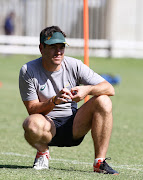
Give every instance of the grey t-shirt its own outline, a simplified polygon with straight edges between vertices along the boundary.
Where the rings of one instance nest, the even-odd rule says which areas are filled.
[[[37,59],[29,62],[22,66],[19,76],[19,86],[21,97],[23,101],[29,101],[37,99],[41,102],[42,102],[56,95],[59,91],[65,87],[70,90],[72,88],[81,84],[86,85],[95,85],[99,83],[104,81],[104,79],[99,75],[92,70],[81,61],[74,58],[69,57],[65,56],[62,62],[61,70],[57,71],[51,72],[44,69],[42,65],[42,58]],[[65,103],[63,103],[55,106],[53,110],[49,113],[46,115],[54,118],[59,117],[68,116],[72,115],[72,113],[77,107],[77,103],[73,101]]]

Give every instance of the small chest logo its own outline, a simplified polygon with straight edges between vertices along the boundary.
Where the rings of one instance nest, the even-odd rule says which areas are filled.
[[[40,91],[43,91],[45,89],[46,85],[42,85],[44,86],[41,86]]]
[[[64,89],[65,88],[66,88],[70,86],[69,82],[65,83]]]

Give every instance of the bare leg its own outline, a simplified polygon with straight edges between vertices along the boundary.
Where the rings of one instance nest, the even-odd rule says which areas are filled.
[[[112,105],[111,101],[109,97],[105,95],[103,95],[101,96],[92,98],[79,109],[75,117],[73,127],[73,135],[75,139],[82,137],[84,135],[91,129],[91,132],[93,140],[95,152],[95,158],[105,158],[108,147],[112,129]]]
[[[42,152],[46,152],[44,151],[48,150],[48,146],[47,144],[51,141],[54,136],[56,132],[56,130],[55,126],[53,122],[49,117],[48,121],[43,115],[39,114],[32,114],[34,115],[30,115],[27,119],[26,118],[23,124],[23,127],[25,131],[25,138],[30,145],[35,148],[39,151]]]

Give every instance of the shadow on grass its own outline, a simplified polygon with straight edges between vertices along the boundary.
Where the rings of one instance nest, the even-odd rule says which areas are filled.
[[[24,169],[33,168],[30,166],[25,166],[11,165],[0,165],[0,168],[4,168],[13,169]]]
[[[77,169],[79,170],[72,168],[67,169],[65,168],[60,168],[50,167],[50,170],[57,170],[55,171],[59,170],[63,171],[76,172],[80,172],[89,173],[93,172],[94,173],[93,171],[89,171],[81,170]]]
[[[11,165],[0,165],[0,170],[1,168],[14,169],[33,169],[32,166],[25,166]],[[57,171],[58,170],[63,171],[74,172],[78,172],[91,173],[92,171],[76,170],[78,169],[70,168],[69,169],[63,168],[59,168],[51,167],[48,169],[52,170],[56,170]]]

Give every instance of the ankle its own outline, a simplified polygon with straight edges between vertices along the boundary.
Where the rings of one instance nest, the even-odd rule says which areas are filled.
[[[102,162],[106,159],[104,158],[96,158],[94,161],[95,164]]]
[[[38,150],[37,151],[41,152],[45,152],[50,148],[46,145],[48,144],[44,144],[36,143],[35,145],[34,143],[34,147]]]
[[[41,151],[37,150],[37,152],[41,153],[45,153],[48,152],[49,154],[49,149],[45,149],[47,150]]]

